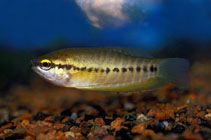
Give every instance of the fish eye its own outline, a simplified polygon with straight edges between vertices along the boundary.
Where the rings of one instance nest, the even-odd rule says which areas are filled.
[[[45,70],[49,70],[51,67],[51,61],[47,59],[43,59],[41,62],[41,66],[40,64],[41,69]]]

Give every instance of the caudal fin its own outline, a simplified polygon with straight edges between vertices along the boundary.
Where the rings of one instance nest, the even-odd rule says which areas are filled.
[[[166,80],[171,83],[183,88],[184,88],[188,87],[189,83],[189,77],[188,73],[189,63],[186,59],[180,58],[170,58],[168,59],[162,59],[160,63],[159,77]]]

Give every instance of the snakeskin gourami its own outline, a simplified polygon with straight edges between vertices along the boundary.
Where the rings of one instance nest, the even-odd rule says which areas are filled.
[[[56,51],[40,57],[40,58],[32,60],[32,69],[42,77],[47,80],[54,84],[64,87],[71,87],[79,89],[89,90],[104,91],[125,92],[145,90],[154,89],[161,87],[169,83],[175,84],[180,87],[187,87],[189,82],[188,74],[188,70],[189,64],[187,60],[182,58],[170,58],[164,59],[158,58],[154,58],[144,54],[142,52],[135,50],[119,48],[71,48],[67,49]]]

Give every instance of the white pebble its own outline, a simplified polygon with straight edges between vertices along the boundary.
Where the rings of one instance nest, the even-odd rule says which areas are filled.
[[[168,127],[168,123],[169,122],[165,121],[162,123],[166,126],[164,127]]]

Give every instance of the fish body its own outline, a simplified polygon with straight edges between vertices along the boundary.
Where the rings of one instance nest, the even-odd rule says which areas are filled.
[[[172,83],[182,87],[186,87],[188,83],[188,64],[187,60],[181,58],[177,58],[159,59],[151,57],[144,55],[138,51],[132,51],[128,49],[104,48],[70,48],[50,53],[35,60],[33,60],[33,70],[46,79],[54,84],[65,87],[71,87],[88,90],[107,91],[125,92],[145,90],[158,88],[167,84],[168,83]]]

